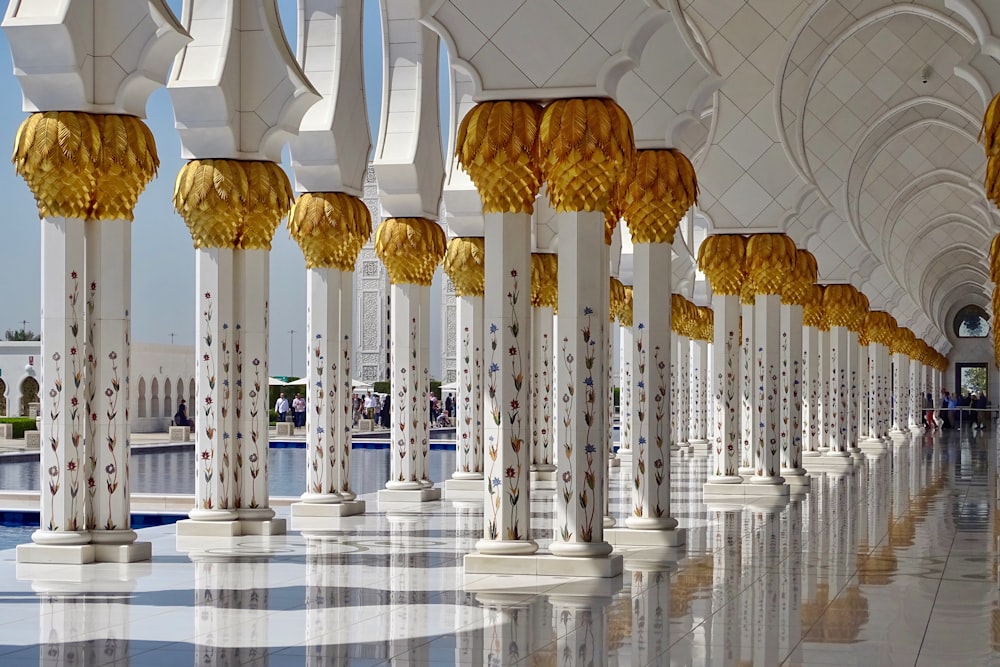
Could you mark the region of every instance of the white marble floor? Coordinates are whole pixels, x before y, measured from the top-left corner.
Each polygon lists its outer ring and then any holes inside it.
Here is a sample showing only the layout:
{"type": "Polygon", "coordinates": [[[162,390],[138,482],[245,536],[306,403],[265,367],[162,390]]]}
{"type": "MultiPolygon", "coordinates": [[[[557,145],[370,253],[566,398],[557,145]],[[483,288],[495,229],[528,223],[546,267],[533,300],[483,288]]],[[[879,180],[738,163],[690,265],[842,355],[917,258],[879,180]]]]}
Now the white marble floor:
{"type": "MultiPolygon", "coordinates": [[[[367,516],[340,519],[326,532],[179,542],[171,526],[141,530],[141,539],[153,542],[154,561],[130,565],[16,566],[13,550],[0,552],[0,665],[430,665],[939,665],[1000,665],[1000,589],[998,585],[998,504],[996,434],[952,431],[886,447],[883,455],[866,459],[848,476],[815,476],[810,491],[776,507],[770,502],[706,506],[700,492],[709,464],[703,456],[674,458],[674,514],[687,530],[687,547],[675,552],[625,552],[625,576],[609,580],[522,576],[465,576],[461,563],[483,531],[475,503],[438,502],[387,509],[370,496],[367,516]]],[[[533,495],[534,534],[545,547],[555,509],[551,495],[533,495]]],[[[614,471],[613,512],[621,518],[628,468],[614,471]]]]}

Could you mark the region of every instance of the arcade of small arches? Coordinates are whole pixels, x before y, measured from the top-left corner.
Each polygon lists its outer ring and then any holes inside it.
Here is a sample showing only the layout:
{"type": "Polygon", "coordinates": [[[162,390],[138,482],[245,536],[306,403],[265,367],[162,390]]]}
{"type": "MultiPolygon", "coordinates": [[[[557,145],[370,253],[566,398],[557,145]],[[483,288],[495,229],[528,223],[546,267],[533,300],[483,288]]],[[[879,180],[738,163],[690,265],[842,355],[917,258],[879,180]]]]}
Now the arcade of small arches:
{"type": "MultiPolygon", "coordinates": [[[[387,80],[374,162],[383,217],[374,228],[375,249],[390,278],[391,466],[379,503],[421,503],[441,498],[428,470],[429,288],[441,265],[456,294],[457,465],[443,492],[484,502],[483,536],[465,562],[466,572],[510,572],[510,559],[534,560],[535,571],[610,578],[623,570],[616,546],[681,546],[685,535],[671,511],[670,458],[704,450],[713,460],[705,496],[783,500],[810,487],[810,471],[849,475],[865,456],[921,430],[922,397],[942,390],[950,339],[938,324],[950,306],[936,232],[924,242],[909,220],[939,221],[942,235],[961,227],[984,238],[994,217],[981,188],[969,186],[968,102],[983,103],[981,85],[1000,71],[971,57],[940,97],[868,102],[874,125],[827,117],[832,129],[861,137],[853,155],[820,119],[815,97],[861,94],[828,71],[859,29],[890,30],[908,15],[940,25],[934,41],[943,50],[958,39],[985,52],[992,41],[951,17],[898,4],[883,17],[842,18],[842,32],[829,35],[819,5],[801,13],[774,86],[776,103],[727,81],[753,82],[751,53],[742,56],[742,75],[727,70],[715,36],[742,27],[706,29],[694,3],[629,0],[612,7],[569,1],[477,10],[465,2],[381,2],[387,80]],[[962,151],[911,179],[910,189],[893,141],[927,126],[935,141],[922,148],[925,163],[952,133],[963,138],[962,151]],[[448,161],[441,158],[435,69],[439,38],[448,46],[454,109],[448,161]],[[552,544],[540,554],[528,501],[532,487],[556,491],[552,544]],[[629,513],[620,526],[608,511],[608,468],[631,466],[629,513]],[[576,37],[548,45],[567,54],[559,67],[530,43],[539,28],[576,37]],[[619,448],[614,452],[611,368],[620,367],[619,448]],[[762,113],[777,115],[773,139],[753,119],[762,113]],[[946,215],[973,200],[971,219],[946,215]],[[695,244],[695,217],[712,232],[695,244]],[[437,218],[443,201],[450,239],[437,218]]],[[[306,487],[291,520],[326,525],[366,509],[350,487],[353,272],[361,247],[374,234],[370,212],[360,199],[371,141],[365,121],[358,3],[317,0],[304,10],[294,56],[283,37],[275,0],[216,3],[186,0],[183,25],[160,0],[145,0],[114,21],[68,15],[10,8],[4,21],[28,111],[15,145],[14,165],[38,201],[46,279],[42,295],[42,528],[18,552],[18,560],[138,561],[151,555],[130,528],[126,457],[131,386],[151,418],[185,393],[197,412],[195,505],[177,535],[222,536],[283,533],[268,498],[268,255],[274,231],[284,218],[306,261],[309,341],[306,487]],[[176,178],[173,205],[190,231],[197,256],[195,379],[135,378],[129,368],[130,222],[137,197],[157,172],[156,140],[140,118],[150,91],[166,82],[186,163],[176,178]],[[41,61],[34,44],[41,30],[69,54],[100,44],[93,63],[41,61]],[[288,143],[298,196],[278,162],[288,143]],[[71,492],[98,477],[93,495],[71,492]]]]}

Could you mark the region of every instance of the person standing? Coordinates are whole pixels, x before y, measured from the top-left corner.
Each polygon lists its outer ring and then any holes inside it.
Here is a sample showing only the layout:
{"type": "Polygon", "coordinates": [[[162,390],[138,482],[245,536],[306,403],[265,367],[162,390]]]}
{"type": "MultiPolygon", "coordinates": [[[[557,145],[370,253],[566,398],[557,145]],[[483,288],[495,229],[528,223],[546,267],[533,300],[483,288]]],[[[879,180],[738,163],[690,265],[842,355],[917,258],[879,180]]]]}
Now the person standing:
{"type": "Polygon", "coordinates": [[[367,391],[364,401],[365,417],[370,420],[374,418],[375,403],[371,391],[367,391]]]}
{"type": "Polygon", "coordinates": [[[292,407],[294,414],[294,423],[296,427],[305,427],[305,418],[306,402],[298,392],[292,402],[292,407]]]}
{"type": "Polygon", "coordinates": [[[445,411],[450,419],[454,417],[454,401],[451,393],[446,396],[445,403],[445,411]]]}
{"type": "Polygon", "coordinates": [[[280,393],[275,405],[275,411],[277,414],[277,422],[285,422],[289,409],[289,403],[283,392],[280,393]]]}

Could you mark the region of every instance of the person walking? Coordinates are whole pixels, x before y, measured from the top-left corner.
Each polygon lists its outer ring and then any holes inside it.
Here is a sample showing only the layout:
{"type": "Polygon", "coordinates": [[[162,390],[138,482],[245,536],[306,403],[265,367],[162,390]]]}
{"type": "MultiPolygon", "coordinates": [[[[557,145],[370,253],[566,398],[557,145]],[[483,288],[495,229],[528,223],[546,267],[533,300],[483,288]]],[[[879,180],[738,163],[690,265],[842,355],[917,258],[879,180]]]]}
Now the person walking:
{"type": "Polygon", "coordinates": [[[285,422],[289,409],[289,403],[283,392],[280,393],[275,405],[275,411],[277,414],[277,422],[285,422]]]}
{"type": "Polygon", "coordinates": [[[294,415],[294,423],[296,427],[305,427],[305,418],[306,402],[298,392],[292,402],[292,407],[294,415]]]}

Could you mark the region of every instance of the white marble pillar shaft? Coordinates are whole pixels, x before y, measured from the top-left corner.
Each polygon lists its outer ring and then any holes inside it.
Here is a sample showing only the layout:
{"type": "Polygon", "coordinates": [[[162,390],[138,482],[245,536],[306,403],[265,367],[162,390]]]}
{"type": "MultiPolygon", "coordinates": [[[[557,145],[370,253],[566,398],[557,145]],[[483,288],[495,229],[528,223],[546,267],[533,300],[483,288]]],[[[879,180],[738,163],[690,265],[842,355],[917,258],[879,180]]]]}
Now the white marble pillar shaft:
{"type": "Polygon", "coordinates": [[[714,314],[713,351],[713,379],[715,436],[713,442],[714,468],[708,482],[717,483],[737,484],[743,482],[739,472],[742,446],[741,410],[741,344],[739,332],[741,309],[738,296],[715,294],[712,301],[714,314]]]}
{"type": "Polygon", "coordinates": [[[416,288],[419,307],[417,323],[417,377],[419,385],[417,394],[419,397],[417,413],[418,417],[417,423],[419,451],[416,464],[417,478],[423,488],[430,488],[434,486],[429,474],[429,455],[431,422],[429,401],[430,395],[430,319],[432,315],[430,307],[430,285],[418,285],[416,288]]]}
{"type": "Polygon", "coordinates": [[[131,231],[131,221],[88,221],[85,226],[86,243],[87,329],[86,371],[88,426],[88,498],[91,502],[88,520],[89,527],[96,532],[91,541],[107,543],[132,543],[137,536],[130,528],[130,490],[129,477],[130,431],[129,419],[130,379],[131,231]]]}
{"type": "Polygon", "coordinates": [[[677,412],[677,443],[682,446],[688,446],[690,437],[691,397],[693,388],[690,377],[691,369],[691,339],[687,335],[677,334],[677,376],[678,384],[677,403],[678,407],[677,412]]]}
{"type": "Polygon", "coordinates": [[[741,303],[741,326],[742,334],[740,351],[741,389],[742,400],[740,409],[741,441],[740,466],[739,470],[741,475],[748,476],[754,473],[754,439],[753,427],[756,417],[753,404],[753,382],[755,377],[753,340],[754,330],[754,304],[741,303]]]}
{"type": "Polygon", "coordinates": [[[850,408],[849,343],[849,330],[844,326],[831,326],[829,331],[830,343],[830,373],[828,377],[830,396],[830,421],[831,427],[829,456],[846,457],[850,445],[849,441],[851,412],[850,408]]]}
{"type": "Polygon", "coordinates": [[[802,464],[802,414],[803,410],[802,345],[803,339],[802,306],[797,304],[781,304],[780,309],[780,333],[781,337],[780,366],[780,414],[781,470],[783,476],[801,476],[805,474],[802,464]]]}
{"type": "Polygon", "coordinates": [[[689,442],[702,446],[707,445],[708,401],[708,384],[709,343],[704,340],[691,340],[691,347],[690,384],[692,391],[692,399],[690,415],[689,442]]]}
{"type": "Polygon", "coordinates": [[[621,369],[620,374],[619,414],[620,425],[618,457],[630,462],[633,451],[633,373],[632,369],[634,341],[633,328],[629,326],[620,326],[619,352],[621,369]]]}
{"type": "Polygon", "coordinates": [[[503,213],[486,215],[485,304],[484,360],[486,367],[484,408],[486,425],[484,471],[487,481],[484,487],[485,517],[484,539],[476,545],[481,554],[532,554],[538,547],[531,539],[531,526],[529,478],[531,458],[531,357],[530,252],[531,216],[526,214],[503,213]]]}
{"type": "Polygon", "coordinates": [[[901,352],[892,353],[892,389],[891,396],[892,418],[892,428],[891,432],[898,435],[902,434],[908,425],[905,407],[908,403],[905,384],[908,377],[908,358],[901,352]]]}
{"type": "Polygon", "coordinates": [[[338,325],[337,346],[330,349],[330,352],[339,354],[336,366],[330,365],[331,381],[336,380],[339,384],[338,390],[329,396],[330,405],[337,413],[333,424],[336,428],[331,444],[337,448],[336,465],[333,476],[334,488],[343,500],[352,501],[357,497],[351,486],[351,467],[353,420],[353,384],[352,361],[353,343],[352,339],[353,323],[354,271],[343,271],[332,278],[339,281],[338,325]]]}
{"type": "Polygon", "coordinates": [[[196,288],[197,292],[196,345],[197,355],[195,404],[188,413],[196,422],[195,450],[197,458],[196,465],[195,508],[188,514],[193,520],[235,520],[237,516],[235,505],[235,449],[233,435],[235,431],[232,394],[233,372],[233,348],[232,325],[234,320],[233,303],[234,267],[233,250],[228,248],[201,248],[196,250],[196,288]]]}
{"type": "Polygon", "coordinates": [[[862,344],[859,340],[858,385],[858,394],[856,403],[858,428],[857,429],[856,442],[867,439],[871,430],[871,414],[870,407],[874,402],[874,393],[871,381],[871,368],[874,364],[869,354],[871,344],[862,344]]]}
{"type": "Polygon", "coordinates": [[[41,223],[41,318],[42,357],[40,387],[41,445],[40,449],[41,505],[40,528],[31,535],[36,544],[87,544],[91,538],[87,531],[85,508],[88,493],[86,437],[85,329],[86,286],[84,273],[85,257],[85,225],[82,220],[63,218],[46,218],[41,223]]]}
{"type": "Polygon", "coordinates": [[[831,353],[831,333],[829,329],[820,329],[819,334],[819,390],[820,396],[818,418],[821,429],[818,450],[825,455],[830,449],[833,436],[833,419],[831,381],[832,358],[831,353]]]}
{"type": "Polygon", "coordinates": [[[877,442],[882,436],[882,402],[883,388],[881,384],[882,362],[880,344],[874,341],[869,341],[868,350],[867,381],[867,426],[866,439],[870,442],[877,442]]]}
{"type": "Polygon", "coordinates": [[[420,490],[421,470],[417,465],[420,454],[420,439],[423,433],[421,421],[426,409],[422,404],[421,377],[418,364],[418,334],[420,309],[419,286],[412,284],[393,284],[390,289],[390,350],[391,384],[394,393],[390,405],[391,414],[390,477],[385,486],[390,490],[420,490]]]}
{"type": "MultiPolygon", "coordinates": [[[[909,427],[913,430],[919,430],[921,423],[919,413],[920,399],[922,386],[920,381],[922,364],[916,359],[911,359],[909,365],[908,391],[907,395],[908,417],[909,427]]],[[[956,393],[960,392],[960,388],[956,388],[956,393]]]]}
{"type": "Polygon", "coordinates": [[[781,364],[781,299],[779,295],[757,294],[754,306],[753,355],[754,367],[753,418],[752,429],[754,448],[754,475],[750,481],[755,484],[782,484],[785,480],[780,476],[781,391],[779,379],[781,364]]]}
{"type": "Polygon", "coordinates": [[[802,414],[803,457],[818,456],[819,450],[820,435],[822,431],[820,421],[820,404],[821,398],[820,367],[819,330],[813,326],[804,326],[802,340],[803,405],[802,414]]]}
{"type": "Polygon", "coordinates": [[[483,479],[483,387],[482,383],[483,365],[483,298],[479,296],[456,296],[456,326],[458,349],[458,386],[456,412],[456,430],[457,438],[456,469],[452,479],[479,480],[483,479]]]}
{"type": "Polygon", "coordinates": [[[560,399],[555,415],[559,425],[559,444],[555,531],[550,550],[554,555],[594,557],[610,554],[611,547],[604,539],[605,480],[607,472],[606,418],[606,342],[609,306],[607,292],[610,277],[608,263],[599,261],[605,256],[603,214],[599,212],[560,213],[558,220],[559,240],[559,338],[557,344],[559,380],[555,393],[560,399]]]}
{"type": "Polygon", "coordinates": [[[300,498],[306,503],[333,504],[341,502],[337,486],[339,419],[339,393],[342,387],[339,333],[340,271],[334,268],[313,268],[307,270],[307,342],[309,346],[306,373],[308,382],[305,393],[307,402],[306,423],[306,489],[300,498]]]}
{"type": "Polygon", "coordinates": [[[859,443],[859,394],[860,360],[861,356],[857,333],[849,330],[846,349],[847,355],[847,382],[848,388],[846,408],[848,432],[847,439],[847,450],[853,453],[860,451],[858,447],[859,443]]]}
{"type": "Polygon", "coordinates": [[[532,308],[532,344],[531,367],[532,384],[531,388],[532,404],[531,414],[532,424],[532,469],[541,472],[550,472],[555,470],[552,434],[554,429],[553,416],[553,377],[552,373],[553,355],[553,309],[546,307],[532,308]]]}
{"type": "Polygon", "coordinates": [[[234,292],[233,371],[235,423],[235,466],[237,481],[235,502],[241,520],[270,520],[275,514],[269,507],[268,473],[269,433],[268,356],[269,250],[235,250],[233,254],[234,276],[234,292]]]}
{"type": "Polygon", "coordinates": [[[633,328],[634,345],[632,353],[633,398],[632,434],[634,439],[632,473],[633,482],[631,511],[625,522],[629,529],[673,529],[678,525],[670,510],[670,424],[668,408],[664,404],[670,395],[671,329],[671,310],[668,306],[672,276],[670,245],[637,243],[634,247],[633,262],[633,328]]]}

